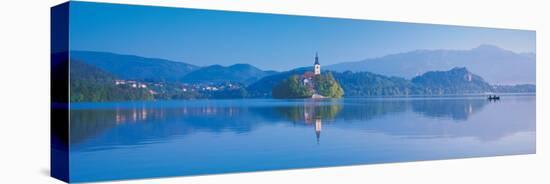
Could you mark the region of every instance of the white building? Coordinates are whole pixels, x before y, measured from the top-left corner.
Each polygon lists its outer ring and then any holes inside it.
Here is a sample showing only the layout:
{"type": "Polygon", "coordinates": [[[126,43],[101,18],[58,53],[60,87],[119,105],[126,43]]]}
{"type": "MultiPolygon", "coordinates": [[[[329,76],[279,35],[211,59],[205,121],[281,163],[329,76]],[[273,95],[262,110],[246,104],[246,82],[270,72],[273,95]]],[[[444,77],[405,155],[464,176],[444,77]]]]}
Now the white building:
{"type": "Polygon", "coordinates": [[[318,60],[318,55],[316,52],[314,67],[314,74],[316,75],[320,75],[321,73],[321,68],[319,67],[321,67],[318,60]]]}

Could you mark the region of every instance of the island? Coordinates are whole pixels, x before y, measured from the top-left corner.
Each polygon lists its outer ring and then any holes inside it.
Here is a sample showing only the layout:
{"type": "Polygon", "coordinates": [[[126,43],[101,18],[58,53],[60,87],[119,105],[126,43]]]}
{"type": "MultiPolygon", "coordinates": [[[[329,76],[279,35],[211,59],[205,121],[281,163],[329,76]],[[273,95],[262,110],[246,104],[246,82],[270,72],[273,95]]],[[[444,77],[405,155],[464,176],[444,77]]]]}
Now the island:
{"type": "Polygon", "coordinates": [[[286,79],[283,80],[277,84],[272,88],[272,94],[273,98],[283,99],[286,98],[312,98],[316,99],[323,98],[341,98],[344,94],[344,90],[337,81],[333,77],[332,73],[328,72],[321,74],[320,64],[319,61],[318,56],[316,53],[314,66],[312,71],[307,71],[300,75],[292,75],[286,79]]]}

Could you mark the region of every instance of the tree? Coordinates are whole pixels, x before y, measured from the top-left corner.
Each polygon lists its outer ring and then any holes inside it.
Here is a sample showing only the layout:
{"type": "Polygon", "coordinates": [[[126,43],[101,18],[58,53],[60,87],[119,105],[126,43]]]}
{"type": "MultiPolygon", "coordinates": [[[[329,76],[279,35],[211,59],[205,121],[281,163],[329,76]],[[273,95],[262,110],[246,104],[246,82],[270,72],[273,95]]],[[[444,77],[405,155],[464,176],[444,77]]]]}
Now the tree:
{"type": "Polygon", "coordinates": [[[331,98],[340,98],[344,95],[344,91],[339,84],[334,78],[331,73],[327,73],[329,74],[315,76],[312,82],[313,82],[314,89],[309,88],[301,83],[297,75],[293,75],[279,83],[274,86],[272,90],[272,94],[274,98],[309,98],[315,93],[331,98]]]}
{"type": "Polygon", "coordinates": [[[313,91],[312,91],[306,87],[301,84],[297,75],[293,75],[274,86],[272,90],[272,94],[274,98],[307,98],[312,96],[313,95],[313,91]]]}
{"type": "Polygon", "coordinates": [[[71,61],[70,80],[70,102],[89,102],[112,101],[150,100],[153,100],[153,95],[149,93],[146,89],[138,88],[133,88],[128,85],[115,85],[115,77],[108,73],[94,66],[78,61],[71,61]]]}
{"type": "Polygon", "coordinates": [[[323,96],[330,98],[340,98],[344,95],[344,91],[340,85],[334,78],[332,74],[333,73],[328,73],[324,75],[319,75],[315,77],[315,86],[317,93],[323,96]]]}

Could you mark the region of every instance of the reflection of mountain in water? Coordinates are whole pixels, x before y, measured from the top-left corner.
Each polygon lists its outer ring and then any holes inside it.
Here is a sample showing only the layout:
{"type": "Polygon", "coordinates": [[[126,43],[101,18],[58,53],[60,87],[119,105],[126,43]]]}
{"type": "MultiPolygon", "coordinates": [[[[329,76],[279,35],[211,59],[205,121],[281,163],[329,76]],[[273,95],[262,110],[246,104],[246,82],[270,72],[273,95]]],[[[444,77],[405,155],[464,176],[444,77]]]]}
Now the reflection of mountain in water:
{"type": "MultiPolygon", "coordinates": [[[[390,111],[395,113],[388,113],[388,116],[382,116],[374,118],[370,120],[358,118],[360,116],[351,116],[355,119],[346,119],[345,123],[341,123],[339,128],[343,128],[376,132],[380,132],[389,135],[400,136],[408,138],[470,137],[482,141],[492,141],[521,132],[530,132],[535,130],[535,108],[534,97],[517,97],[522,99],[519,100],[514,97],[507,97],[507,99],[497,102],[490,102],[482,98],[462,99],[447,98],[445,99],[427,99],[397,100],[401,102],[396,102],[400,108],[388,108],[386,112],[390,111]],[[403,111],[395,111],[401,109],[403,111]]],[[[342,113],[351,111],[347,104],[343,109],[342,113]]],[[[339,116],[335,119],[338,123],[338,118],[344,118],[339,116]]]]}
{"type": "Polygon", "coordinates": [[[334,101],[327,100],[315,101],[263,101],[246,100],[247,104],[238,100],[230,105],[205,104],[190,106],[184,104],[166,107],[143,105],[123,108],[111,107],[100,109],[80,109],[71,111],[71,144],[78,144],[99,136],[112,136],[105,145],[132,145],[165,140],[174,136],[183,136],[199,132],[220,133],[224,132],[241,133],[251,132],[256,128],[269,124],[292,123],[296,125],[310,126],[314,128],[316,135],[320,135],[323,123],[330,123],[329,128],[338,128],[379,132],[391,135],[411,137],[435,137],[439,136],[452,137],[475,137],[481,140],[491,140],[500,138],[519,131],[528,131],[534,129],[534,119],[520,119],[527,117],[534,116],[534,102],[504,100],[503,102],[516,104],[511,105],[491,104],[491,108],[485,109],[489,101],[482,99],[450,99],[346,99],[334,101]],[[513,112],[523,116],[500,116],[499,113],[513,112]],[[472,124],[470,119],[475,116],[477,124],[472,124]]]}
{"type": "Polygon", "coordinates": [[[400,100],[372,100],[354,99],[348,103],[344,106],[344,110],[337,117],[345,121],[355,120],[359,120],[366,121],[382,117],[387,115],[404,112],[408,109],[408,101],[400,100]]]}
{"type": "Polygon", "coordinates": [[[411,104],[413,111],[428,117],[443,118],[449,118],[455,120],[467,120],[469,116],[478,111],[482,109],[486,104],[488,100],[480,99],[434,99],[430,100],[412,100],[410,104],[411,104]]]}
{"type": "Polygon", "coordinates": [[[249,114],[247,108],[227,107],[217,107],[208,106],[204,107],[163,108],[127,108],[112,110],[97,109],[89,110],[71,110],[71,143],[76,144],[95,136],[103,132],[113,128],[120,129],[119,133],[124,132],[124,135],[119,135],[112,144],[122,144],[138,142],[145,140],[158,140],[176,135],[186,135],[191,133],[200,131],[217,132],[229,131],[237,133],[242,133],[251,131],[253,126],[257,126],[260,121],[253,117],[248,116],[244,119],[243,114],[249,114]],[[132,129],[134,131],[125,131],[132,129]]]}
{"type": "Polygon", "coordinates": [[[85,111],[71,110],[70,113],[70,140],[71,144],[79,143],[86,139],[94,136],[104,131],[116,126],[116,122],[114,121],[116,116],[116,111],[110,110],[95,110],[85,111]]]}

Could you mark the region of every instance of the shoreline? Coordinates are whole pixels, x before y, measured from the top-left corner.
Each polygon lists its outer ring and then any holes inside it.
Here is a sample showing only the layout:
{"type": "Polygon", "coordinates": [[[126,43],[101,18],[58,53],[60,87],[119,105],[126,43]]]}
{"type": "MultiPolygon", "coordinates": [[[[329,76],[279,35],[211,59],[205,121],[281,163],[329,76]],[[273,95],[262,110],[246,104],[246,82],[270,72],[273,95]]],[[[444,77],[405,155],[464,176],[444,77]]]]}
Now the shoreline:
{"type": "MultiPolygon", "coordinates": [[[[80,106],[87,106],[95,104],[108,105],[106,106],[113,105],[125,104],[129,105],[136,104],[141,104],[141,105],[150,103],[167,104],[185,102],[212,102],[216,101],[220,102],[243,101],[249,101],[268,100],[284,102],[297,101],[310,101],[314,100],[319,101],[339,101],[349,99],[361,100],[361,99],[384,100],[384,99],[391,100],[409,99],[418,100],[427,99],[425,100],[436,99],[472,99],[487,100],[487,94],[467,94],[465,95],[449,95],[427,96],[381,96],[359,97],[326,98],[319,99],[307,98],[278,99],[276,98],[241,98],[219,99],[189,99],[167,100],[134,101],[113,101],[91,102],[69,102],[69,109],[79,109],[80,106]],[[77,105],[76,107],[72,107],[72,105],[77,105]]],[[[503,97],[519,97],[523,96],[530,97],[536,97],[536,93],[508,93],[504,94],[497,94],[503,97]]]]}

